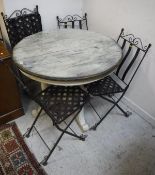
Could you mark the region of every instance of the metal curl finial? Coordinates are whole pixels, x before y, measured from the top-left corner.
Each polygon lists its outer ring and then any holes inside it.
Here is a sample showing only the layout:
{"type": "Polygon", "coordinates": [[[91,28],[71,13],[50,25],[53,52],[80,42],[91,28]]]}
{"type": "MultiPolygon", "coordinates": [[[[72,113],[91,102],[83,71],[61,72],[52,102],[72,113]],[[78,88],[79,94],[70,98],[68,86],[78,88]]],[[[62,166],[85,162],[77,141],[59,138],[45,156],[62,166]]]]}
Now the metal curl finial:
{"type": "Polygon", "coordinates": [[[15,10],[8,18],[6,14],[5,16],[3,13],[1,13],[4,19],[7,20],[8,20],[14,17],[19,17],[23,15],[25,15],[29,13],[37,13],[38,11],[37,7],[38,9],[37,5],[36,7],[33,11],[26,8],[24,8],[21,10],[15,10]]]}
{"type": "Polygon", "coordinates": [[[140,48],[141,50],[146,51],[148,47],[149,46],[144,46],[140,38],[136,37],[132,34],[129,34],[125,35],[124,33],[124,29],[121,34],[121,37],[125,39],[131,43],[132,44],[140,48]]]}
{"type": "Polygon", "coordinates": [[[80,17],[80,16],[76,14],[72,16],[70,15],[68,15],[62,19],[63,18],[59,18],[57,15],[57,20],[59,20],[61,22],[69,22],[81,20],[86,20],[86,14],[82,17],[80,17]]]}
{"type": "Polygon", "coordinates": [[[62,19],[62,18],[57,17],[57,19],[61,22],[66,22],[74,20],[72,19],[74,18],[70,15],[67,15],[67,16],[62,19]]]}

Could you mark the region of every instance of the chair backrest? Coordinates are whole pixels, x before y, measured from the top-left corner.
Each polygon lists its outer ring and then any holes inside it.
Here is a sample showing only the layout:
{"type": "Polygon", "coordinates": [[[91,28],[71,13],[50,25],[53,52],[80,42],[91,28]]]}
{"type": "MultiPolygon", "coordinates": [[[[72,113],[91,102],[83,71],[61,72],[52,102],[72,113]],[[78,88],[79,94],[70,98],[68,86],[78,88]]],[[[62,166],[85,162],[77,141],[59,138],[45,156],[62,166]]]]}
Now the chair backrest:
{"type": "Polygon", "coordinates": [[[25,37],[41,31],[42,31],[42,28],[41,17],[38,11],[38,6],[36,6],[36,8],[32,11],[26,8],[24,8],[21,10],[16,10],[8,17],[2,13],[1,14],[3,18],[6,28],[8,35],[12,48],[21,40],[25,37]]]}
{"type": "Polygon", "coordinates": [[[123,51],[123,57],[121,62],[115,73],[125,84],[129,85],[133,79],[140,66],[146,55],[151,46],[151,44],[145,45],[144,46],[140,38],[135,37],[133,34],[124,34],[124,29],[122,29],[117,41],[118,43],[121,47],[123,51]]]}
{"type": "Polygon", "coordinates": [[[88,30],[87,15],[87,13],[85,13],[83,17],[79,16],[80,15],[76,15],[70,16],[72,15],[67,15],[67,16],[63,18],[59,18],[59,16],[56,17],[57,21],[58,28],[60,29],[61,27],[64,28],[73,28],[73,29],[75,28],[84,29],[88,30]]]}

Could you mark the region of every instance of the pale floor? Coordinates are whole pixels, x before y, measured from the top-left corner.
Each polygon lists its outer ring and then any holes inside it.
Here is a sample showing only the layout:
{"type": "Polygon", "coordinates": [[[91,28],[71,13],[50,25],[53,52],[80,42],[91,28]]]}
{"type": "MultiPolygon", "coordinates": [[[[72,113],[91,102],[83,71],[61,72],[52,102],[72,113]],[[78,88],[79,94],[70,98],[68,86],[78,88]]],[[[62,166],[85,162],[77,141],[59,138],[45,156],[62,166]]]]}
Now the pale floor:
{"type": "MultiPolygon", "coordinates": [[[[134,113],[128,118],[125,118],[121,113],[121,112],[116,109],[111,112],[98,128],[97,131],[89,131],[86,133],[88,136],[85,142],[76,139],[70,136],[64,136],[60,142],[59,147],[57,147],[55,151],[49,160],[48,165],[44,167],[45,171],[50,175],[155,175],[155,137],[151,137],[154,133],[155,129],[148,123],[141,118],[141,117],[134,113]]],[[[56,138],[60,133],[52,125],[51,121],[46,115],[42,115],[39,120],[37,126],[43,136],[49,145],[53,145],[56,138]]],[[[42,160],[42,159],[48,152],[47,148],[44,145],[34,130],[30,138],[26,140],[31,150],[34,154],[39,162],[42,160]]],[[[23,134],[30,125],[34,119],[31,114],[32,109],[35,107],[35,103],[25,100],[25,109],[26,115],[15,121],[23,134]]],[[[88,105],[85,108],[85,117],[89,125],[91,125],[98,119],[92,109],[88,105]]],[[[108,106],[107,102],[98,99],[93,101],[97,108],[100,113],[105,113],[108,106]]],[[[74,121],[73,127],[76,131],[80,133],[80,131],[76,123],[74,121]]]]}

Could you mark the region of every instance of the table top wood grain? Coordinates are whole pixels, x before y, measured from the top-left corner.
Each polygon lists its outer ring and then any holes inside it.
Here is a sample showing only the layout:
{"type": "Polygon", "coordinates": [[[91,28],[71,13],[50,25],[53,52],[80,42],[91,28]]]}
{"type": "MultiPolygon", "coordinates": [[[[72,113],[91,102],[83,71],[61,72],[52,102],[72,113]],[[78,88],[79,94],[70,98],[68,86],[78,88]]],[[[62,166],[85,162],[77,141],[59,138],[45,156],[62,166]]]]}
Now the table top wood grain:
{"type": "Polygon", "coordinates": [[[13,54],[13,59],[17,65],[26,75],[30,75],[32,79],[36,78],[37,81],[45,81],[45,83],[54,84],[76,85],[85,84],[102,78],[113,71],[117,67],[121,60],[122,56],[122,51],[118,44],[112,39],[99,33],[89,31],[72,29],[62,29],[49,32],[40,32],[36,34],[27,37],[20,42],[14,47],[13,54]]]}

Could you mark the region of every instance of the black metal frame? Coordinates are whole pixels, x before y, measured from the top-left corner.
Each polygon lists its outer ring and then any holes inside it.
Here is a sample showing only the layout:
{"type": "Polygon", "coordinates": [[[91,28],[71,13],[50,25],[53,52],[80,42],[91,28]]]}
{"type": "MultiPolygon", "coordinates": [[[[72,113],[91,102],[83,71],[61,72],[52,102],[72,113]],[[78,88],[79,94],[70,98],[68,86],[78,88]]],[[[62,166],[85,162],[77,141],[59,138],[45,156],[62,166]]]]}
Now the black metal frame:
{"type": "Polygon", "coordinates": [[[70,15],[68,15],[62,19],[63,18],[59,18],[59,16],[56,17],[57,21],[58,28],[60,29],[62,25],[63,27],[64,28],[68,28],[70,25],[74,30],[75,26],[75,23],[78,22],[78,25],[79,29],[83,29],[83,25],[85,24],[86,25],[86,29],[88,30],[87,15],[87,13],[85,13],[83,17],[80,16],[76,14],[72,16],[70,15]]]}
{"type": "Polygon", "coordinates": [[[35,8],[33,11],[26,8],[24,8],[21,10],[16,10],[8,17],[2,12],[1,14],[3,18],[8,35],[11,45],[12,48],[21,40],[25,37],[38,32],[42,31],[41,17],[38,10],[38,6],[37,4],[35,8]]]}
{"type": "Polygon", "coordinates": [[[34,128],[47,148],[48,148],[49,152],[47,156],[45,156],[41,163],[43,166],[47,165],[47,162],[53,152],[60,141],[64,134],[67,134],[74,137],[79,139],[80,140],[85,141],[86,135],[80,134],[82,135],[77,135],[76,133],[70,126],[76,118],[79,113],[82,109],[85,104],[88,100],[89,96],[85,91],[80,88],[75,86],[73,87],[50,86],[44,90],[34,95],[29,88],[23,81],[18,74],[16,70],[14,65],[10,67],[1,60],[0,59],[0,63],[4,64],[10,71],[14,76],[19,84],[22,88],[29,96],[32,100],[33,100],[41,107],[36,117],[31,126],[23,136],[28,138],[30,135],[33,129],[34,128]],[[35,125],[39,118],[41,113],[43,109],[52,121],[53,125],[54,126],[61,132],[63,132],[61,134],[54,145],[51,149],[49,147],[35,126],[35,125]],[[64,129],[59,126],[63,121],[67,125],[64,129]],[[68,124],[65,120],[72,115],[72,119],[68,124]],[[67,131],[68,127],[71,131],[72,132],[67,131]]]}
{"type": "Polygon", "coordinates": [[[87,86],[87,91],[93,96],[98,96],[107,101],[113,104],[112,106],[103,117],[100,116],[90,101],[91,108],[92,107],[98,116],[100,120],[95,125],[91,127],[91,129],[96,130],[96,129],[110,112],[112,111],[115,106],[127,117],[132,114],[128,111],[124,111],[118,104],[128,89],[139,68],[147,53],[151,46],[151,44],[144,46],[140,38],[136,38],[133,34],[124,35],[124,29],[122,29],[120,34],[117,40],[117,44],[118,43],[122,41],[121,47],[124,53],[123,55],[124,55],[122,60],[116,71],[112,74],[119,79],[125,86],[123,89],[121,86],[112,76],[109,76],[103,79],[91,84],[87,86]],[[126,61],[128,61],[129,62],[125,70],[123,70],[123,66],[126,65],[126,61]],[[137,67],[132,72],[132,76],[131,74],[131,70],[133,66],[137,67]],[[132,51],[135,51],[135,55],[131,56],[132,51]],[[121,94],[119,98],[114,94],[121,94]],[[131,76],[129,79],[128,76],[129,72],[131,76]],[[136,61],[139,63],[135,65],[136,61]],[[140,53],[142,54],[140,59],[140,53]]]}
{"type": "MultiPolygon", "coordinates": [[[[43,109],[44,110],[46,109],[41,108],[36,118],[29,129],[28,130],[24,135],[24,137],[25,137],[29,138],[31,133],[33,129],[34,128],[37,132],[43,142],[48,149],[49,151],[48,156],[47,154],[41,162],[42,165],[46,166],[48,161],[48,160],[57,146],[64,134],[67,134],[73,137],[77,138],[82,141],[86,141],[85,140],[87,136],[88,135],[82,135],[84,134],[78,135],[77,135],[70,126],[76,118],[79,113],[81,110],[83,106],[76,112],[76,113],[72,118],[72,120],[67,124],[65,121],[66,127],[64,129],[60,128],[58,124],[54,123],[53,124],[61,133],[57,140],[52,148],[49,148],[49,147],[46,143],[44,139],[43,139],[41,135],[35,126],[36,123],[43,109]],[[68,127],[72,132],[67,131],[68,127]]],[[[49,115],[52,120],[53,121],[53,119],[51,117],[51,115],[49,115]]],[[[47,111],[46,112],[48,115],[47,111]]]]}
{"type": "MultiPolygon", "coordinates": [[[[44,157],[44,158],[41,162],[42,165],[47,165],[47,162],[53,152],[60,141],[64,134],[67,134],[74,137],[79,139],[80,140],[85,141],[85,138],[88,136],[81,134],[83,135],[77,135],[70,126],[76,118],[80,111],[81,111],[87,100],[87,97],[84,101],[84,102],[77,107],[76,106],[72,107],[77,109],[69,109],[72,111],[68,112],[67,111],[63,114],[63,118],[62,120],[62,116],[58,114],[58,115],[55,113],[60,113],[61,109],[59,106],[64,103],[63,101],[59,103],[57,103],[56,99],[60,98],[60,96],[63,98],[62,91],[58,91],[63,88],[64,88],[64,92],[63,93],[65,93],[67,94],[66,88],[68,88],[69,91],[73,89],[71,88],[75,88],[76,90],[76,87],[64,87],[55,86],[51,86],[47,88],[44,91],[40,92],[36,98],[35,96],[35,100],[41,107],[41,108],[39,112],[31,126],[25,134],[24,136],[29,137],[32,131],[33,127],[37,132],[49,150],[49,151],[48,155],[44,157]],[[36,129],[35,125],[43,109],[49,117],[50,117],[52,121],[54,126],[61,132],[62,132],[54,145],[51,150],[44,140],[37,129],[36,129]],[[56,104],[55,104],[54,108],[60,108],[55,110],[54,112],[50,109],[51,105],[50,107],[51,101],[52,103],[55,101],[56,104]],[[64,120],[70,116],[72,115],[73,116],[70,122],[67,124],[64,120]],[[63,121],[66,125],[65,129],[63,129],[58,125],[62,123],[63,121]],[[49,91],[54,88],[55,88],[54,92],[49,95],[48,91],[49,91]],[[41,103],[37,100],[38,98],[38,96],[40,96],[39,99],[45,98],[41,103]],[[60,116],[60,120],[56,120],[55,116],[56,114],[59,119],[60,116]],[[52,101],[51,100],[56,94],[54,101],[52,101]],[[68,127],[72,132],[67,131],[68,127]],[[60,92],[60,95],[57,95],[59,94],[60,92]]],[[[76,99],[80,100],[82,96],[78,95],[76,99]]],[[[89,94],[86,94],[83,90],[83,92],[86,96],[89,94]]],[[[67,108],[67,106],[63,106],[66,108],[67,108]]],[[[73,100],[75,100],[74,98],[73,100]]],[[[66,110],[65,108],[64,110],[66,110]]],[[[78,87],[77,88],[78,90],[78,87]]]]}

